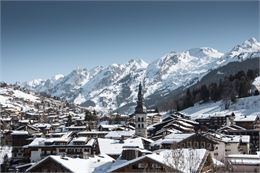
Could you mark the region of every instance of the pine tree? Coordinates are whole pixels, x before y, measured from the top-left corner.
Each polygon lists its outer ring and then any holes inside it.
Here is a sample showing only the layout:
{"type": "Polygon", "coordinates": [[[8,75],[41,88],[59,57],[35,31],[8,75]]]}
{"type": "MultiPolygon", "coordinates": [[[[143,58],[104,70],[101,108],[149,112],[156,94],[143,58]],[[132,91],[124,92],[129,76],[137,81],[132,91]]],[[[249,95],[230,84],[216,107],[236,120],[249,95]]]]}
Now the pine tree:
{"type": "Polygon", "coordinates": [[[209,101],[209,91],[206,85],[202,85],[200,89],[201,96],[201,100],[203,100],[205,102],[209,101]]]}
{"type": "Polygon", "coordinates": [[[193,99],[189,89],[186,91],[186,94],[184,100],[184,105],[183,103],[184,108],[190,107],[194,105],[193,103],[193,99]]]}

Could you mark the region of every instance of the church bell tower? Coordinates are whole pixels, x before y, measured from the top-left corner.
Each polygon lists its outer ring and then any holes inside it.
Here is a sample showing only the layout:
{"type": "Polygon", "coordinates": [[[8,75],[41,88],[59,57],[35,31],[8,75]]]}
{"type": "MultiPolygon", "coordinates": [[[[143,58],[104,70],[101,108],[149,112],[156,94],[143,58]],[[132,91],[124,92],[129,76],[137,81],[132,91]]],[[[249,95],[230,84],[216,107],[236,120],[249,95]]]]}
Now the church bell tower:
{"type": "Polygon", "coordinates": [[[137,105],[135,109],[135,134],[136,136],[140,136],[146,138],[147,138],[147,131],[146,114],[146,108],[144,104],[144,101],[142,87],[141,83],[140,82],[139,87],[138,96],[137,105]]]}

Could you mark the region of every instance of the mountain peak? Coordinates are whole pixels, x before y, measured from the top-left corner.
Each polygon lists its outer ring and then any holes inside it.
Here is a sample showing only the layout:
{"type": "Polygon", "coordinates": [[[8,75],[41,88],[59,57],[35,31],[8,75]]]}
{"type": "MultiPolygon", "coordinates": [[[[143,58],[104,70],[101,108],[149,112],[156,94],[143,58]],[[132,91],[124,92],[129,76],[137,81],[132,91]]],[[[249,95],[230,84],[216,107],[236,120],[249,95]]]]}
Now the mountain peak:
{"type": "Polygon", "coordinates": [[[257,39],[253,37],[243,42],[242,45],[243,47],[250,48],[259,47],[260,49],[260,43],[256,40],[257,39]]]}
{"type": "Polygon", "coordinates": [[[245,41],[241,44],[236,45],[231,51],[232,52],[252,52],[259,51],[260,49],[260,43],[253,37],[245,41]]]}
{"type": "Polygon", "coordinates": [[[130,65],[134,65],[138,66],[142,68],[146,68],[148,65],[148,63],[141,59],[130,59],[127,64],[130,65]]]}
{"type": "Polygon", "coordinates": [[[58,74],[54,76],[53,77],[54,80],[58,80],[65,77],[64,76],[63,74],[62,74],[58,74]]]}
{"type": "Polygon", "coordinates": [[[201,48],[196,48],[190,49],[187,51],[191,56],[200,58],[205,57],[211,57],[218,58],[222,56],[224,54],[220,52],[215,49],[208,47],[199,47],[201,48]]]}

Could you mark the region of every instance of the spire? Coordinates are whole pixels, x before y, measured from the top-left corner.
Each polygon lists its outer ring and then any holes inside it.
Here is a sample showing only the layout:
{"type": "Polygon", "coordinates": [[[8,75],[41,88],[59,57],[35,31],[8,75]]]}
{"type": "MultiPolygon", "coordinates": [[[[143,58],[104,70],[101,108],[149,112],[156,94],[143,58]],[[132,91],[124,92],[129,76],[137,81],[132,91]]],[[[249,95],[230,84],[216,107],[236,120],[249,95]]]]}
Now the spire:
{"type": "Polygon", "coordinates": [[[141,83],[140,81],[138,95],[137,105],[135,109],[135,113],[137,114],[138,113],[146,113],[146,108],[144,104],[144,101],[142,87],[141,83]]]}

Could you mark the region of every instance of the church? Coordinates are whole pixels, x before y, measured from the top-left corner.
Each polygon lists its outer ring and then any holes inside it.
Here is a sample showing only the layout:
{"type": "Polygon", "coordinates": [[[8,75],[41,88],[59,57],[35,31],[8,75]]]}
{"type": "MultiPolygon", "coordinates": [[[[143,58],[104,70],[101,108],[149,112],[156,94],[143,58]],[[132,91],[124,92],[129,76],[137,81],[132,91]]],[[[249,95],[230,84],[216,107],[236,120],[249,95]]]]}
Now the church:
{"type": "Polygon", "coordinates": [[[141,83],[140,82],[139,87],[138,96],[137,105],[135,109],[135,135],[138,136],[142,137],[147,138],[147,125],[146,121],[147,111],[144,102],[143,92],[141,83]]]}

